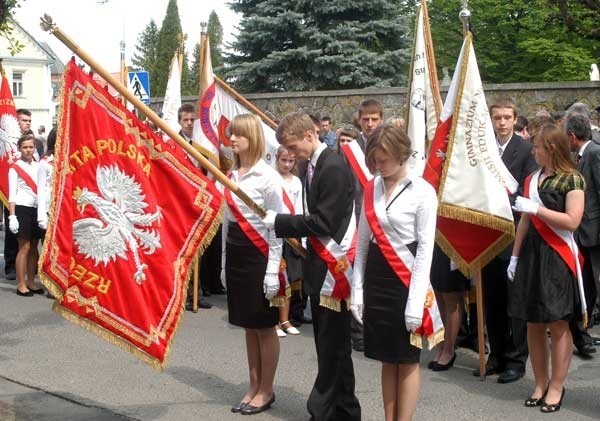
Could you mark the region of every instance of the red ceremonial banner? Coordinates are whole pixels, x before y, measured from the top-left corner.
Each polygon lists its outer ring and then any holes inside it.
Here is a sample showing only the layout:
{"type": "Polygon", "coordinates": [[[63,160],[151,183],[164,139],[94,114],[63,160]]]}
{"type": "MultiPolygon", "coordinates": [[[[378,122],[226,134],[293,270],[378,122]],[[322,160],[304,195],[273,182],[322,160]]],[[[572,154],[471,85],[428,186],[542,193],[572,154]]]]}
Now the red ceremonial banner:
{"type": "Polygon", "coordinates": [[[6,207],[8,207],[8,170],[17,159],[17,141],[21,135],[14,103],[12,95],[7,78],[2,73],[2,80],[0,86],[0,198],[6,207]]]}
{"type": "Polygon", "coordinates": [[[124,348],[155,368],[164,369],[170,347],[184,308],[188,275],[193,256],[211,240],[218,227],[222,198],[212,183],[186,159],[180,147],[173,140],[163,141],[71,61],[66,68],[55,155],[56,159],[49,224],[40,262],[41,281],[57,297],[53,309],[69,320],[124,348]]]}

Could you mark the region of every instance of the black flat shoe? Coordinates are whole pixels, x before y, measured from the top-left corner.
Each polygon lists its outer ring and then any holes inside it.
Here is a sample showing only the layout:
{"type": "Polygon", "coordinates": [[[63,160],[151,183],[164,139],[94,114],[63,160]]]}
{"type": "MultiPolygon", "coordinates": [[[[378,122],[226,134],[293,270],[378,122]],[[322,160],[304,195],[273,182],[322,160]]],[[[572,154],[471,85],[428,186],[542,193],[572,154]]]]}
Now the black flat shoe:
{"type": "Polygon", "coordinates": [[[238,413],[242,411],[249,403],[250,402],[240,402],[240,403],[231,407],[231,412],[234,413],[238,413]]]}
{"type": "Polygon", "coordinates": [[[16,292],[16,293],[18,296],[27,297],[31,297],[35,294],[31,291],[21,292],[21,291],[17,289],[16,292]]]}
{"type": "Polygon", "coordinates": [[[433,362],[431,370],[436,372],[441,371],[446,371],[453,367],[456,358],[456,354],[455,352],[451,360],[446,364],[441,364],[438,362],[433,362]]]}
{"type": "Polygon", "coordinates": [[[42,288],[38,288],[40,289],[28,289],[34,294],[43,295],[45,292],[46,291],[42,288]]]}
{"type": "Polygon", "coordinates": [[[268,402],[263,405],[259,407],[251,406],[253,405],[248,404],[242,409],[240,413],[243,415],[252,415],[257,414],[263,412],[271,407],[275,400],[275,395],[274,392],[271,398],[268,402]]]}
{"type": "Polygon", "coordinates": [[[549,404],[545,402],[545,399],[541,404],[540,411],[543,413],[552,413],[557,412],[560,410],[565,393],[565,388],[563,387],[561,395],[561,397],[558,403],[554,404],[549,404]]]}
{"type": "Polygon", "coordinates": [[[543,403],[547,393],[547,389],[540,398],[537,398],[531,397],[525,400],[524,405],[526,407],[534,407],[541,406],[543,403]]]}
{"type": "Polygon", "coordinates": [[[433,361],[433,360],[429,362],[427,366],[429,370],[430,369],[433,369],[434,365],[437,364],[437,361],[433,361]]]}

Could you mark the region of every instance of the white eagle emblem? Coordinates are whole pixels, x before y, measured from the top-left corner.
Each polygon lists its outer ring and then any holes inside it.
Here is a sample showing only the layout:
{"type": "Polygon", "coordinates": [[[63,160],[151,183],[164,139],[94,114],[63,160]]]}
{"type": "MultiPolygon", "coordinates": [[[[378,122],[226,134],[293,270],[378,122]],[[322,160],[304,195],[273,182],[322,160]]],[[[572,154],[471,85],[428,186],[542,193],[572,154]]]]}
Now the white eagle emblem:
{"type": "Polygon", "coordinates": [[[160,207],[153,213],[143,213],[148,204],[144,202],[145,197],[140,186],[133,177],[127,175],[115,165],[107,167],[98,166],[96,170],[97,183],[101,196],[84,188],[77,187],[73,196],[82,214],[86,205],[91,205],[97,212],[99,218],[85,218],[77,220],[73,223],[73,231],[74,241],[81,253],[94,260],[96,265],[102,262],[105,266],[110,260],[115,260],[119,257],[126,260],[126,253],[129,249],[133,255],[137,271],[134,275],[134,281],[140,284],[147,278],[144,271],[148,267],[140,261],[140,249],[146,254],[153,254],[157,248],[161,247],[159,231],[152,227],[155,223],[160,224],[162,217],[160,207]]]}
{"type": "Polygon", "coordinates": [[[0,115],[0,159],[8,158],[10,162],[14,162],[17,158],[17,142],[21,134],[20,128],[17,120],[14,115],[7,113],[0,115]]]}

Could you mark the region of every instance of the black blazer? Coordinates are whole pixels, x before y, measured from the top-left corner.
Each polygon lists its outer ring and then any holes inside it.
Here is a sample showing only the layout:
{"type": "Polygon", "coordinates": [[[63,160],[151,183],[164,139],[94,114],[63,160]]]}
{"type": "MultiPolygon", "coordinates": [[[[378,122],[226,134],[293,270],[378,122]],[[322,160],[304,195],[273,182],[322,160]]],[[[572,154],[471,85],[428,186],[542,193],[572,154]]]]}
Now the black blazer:
{"type": "MultiPolygon", "coordinates": [[[[307,188],[305,176],[303,180],[303,196],[306,195],[306,202],[310,215],[294,215],[278,214],[275,221],[275,229],[277,237],[296,237],[329,236],[339,243],[344,236],[351,218],[354,198],[354,179],[351,172],[341,156],[328,147],[321,153],[315,167],[311,186],[307,188]]],[[[304,262],[304,279],[305,291],[309,294],[319,294],[327,271],[326,265],[316,254],[308,242],[308,255],[304,262]]]]}
{"type": "Polygon", "coordinates": [[[600,146],[592,141],[588,145],[585,149],[578,165],[578,169],[583,176],[586,183],[584,213],[581,223],[575,234],[577,240],[583,247],[591,247],[600,245],[600,146]]]}

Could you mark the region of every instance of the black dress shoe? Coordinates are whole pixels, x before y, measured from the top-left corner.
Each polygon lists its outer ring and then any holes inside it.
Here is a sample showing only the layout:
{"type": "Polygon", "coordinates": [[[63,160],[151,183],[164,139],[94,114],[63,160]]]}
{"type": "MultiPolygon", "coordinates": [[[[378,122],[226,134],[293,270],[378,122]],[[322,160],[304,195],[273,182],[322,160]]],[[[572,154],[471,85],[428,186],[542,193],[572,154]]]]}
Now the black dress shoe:
{"type": "Polygon", "coordinates": [[[513,382],[517,381],[523,377],[524,373],[516,370],[514,369],[507,369],[503,372],[502,372],[498,378],[498,383],[500,383],[504,384],[513,382]]]}
{"type": "Polygon", "coordinates": [[[250,402],[240,402],[240,403],[231,407],[231,412],[234,413],[238,413],[242,411],[248,404],[250,402]]]}
{"type": "Polygon", "coordinates": [[[26,297],[30,297],[34,296],[34,293],[31,291],[21,292],[21,291],[17,289],[16,292],[17,295],[19,296],[26,297]]]}
{"type": "Polygon", "coordinates": [[[5,279],[8,280],[16,280],[16,272],[14,272],[10,271],[12,272],[7,272],[5,275],[5,279]]]}
{"type": "Polygon", "coordinates": [[[454,354],[450,361],[446,364],[441,364],[438,362],[433,362],[431,369],[432,371],[437,372],[442,371],[446,371],[453,367],[456,357],[456,353],[454,353],[454,354]]]}
{"type": "Polygon", "coordinates": [[[579,347],[577,347],[578,353],[582,356],[586,357],[590,357],[592,353],[596,353],[596,350],[594,346],[590,343],[586,343],[579,347]]]}
{"type": "Polygon", "coordinates": [[[298,327],[302,326],[302,321],[296,318],[290,318],[290,322],[294,327],[298,327]]]}
{"type": "Polygon", "coordinates": [[[252,415],[257,414],[263,412],[271,407],[271,406],[275,401],[275,395],[274,392],[270,400],[263,405],[259,407],[256,407],[249,404],[248,404],[239,412],[243,415],[252,415]]]}
{"type": "Polygon", "coordinates": [[[537,398],[531,397],[525,400],[524,405],[526,407],[534,407],[541,406],[544,402],[546,396],[547,390],[546,391],[540,398],[537,398]]]}
{"type": "Polygon", "coordinates": [[[211,291],[207,289],[202,288],[204,289],[200,290],[202,291],[202,296],[209,297],[207,296],[211,296],[211,291]]]}
{"type": "Polygon", "coordinates": [[[43,295],[45,292],[46,291],[42,288],[38,288],[40,289],[28,289],[34,294],[43,295]]]}
{"type": "Polygon", "coordinates": [[[201,298],[199,298],[198,301],[198,307],[204,309],[208,309],[212,308],[212,304],[211,304],[207,301],[201,298]]]}
{"type": "MultiPolygon", "coordinates": [[[[504,370],[502,370],[495,364],[487,364],[486,367],[485,376],[488,376],[498,374],[502,372],[504,370]]],[[[480,377],[480,372],[478,367],[477,369],[473,370],[472,374],[476,377],[480,377]]]]}
{"type": "Polygon", "coordinates": [[[312,324],[312,318],[308,317],[307,317],[303,315],[299,320],[303,323],[310,324],[312,324]]]}
{"type": "Polygon", "coordinates": [[[218,288],[216,289],[212,289],[210,292],[210,294],[215,295],[226,295],[227,292],[226,289],[222,288],[218,288]]]}
{"type": "Polygon", "coordinates": [[[563,387],[560,399],[558,403],[554,404],[550,404],[546,403],[545,398],[541,405],[540,411],[544,413],[552,413],[557,412],[560,410],[565,393],[565,388],[563,387]]]}
{"type": "Polygon", "coordinates": [[[360,341],[355,341],[352,343],[352,347],[355,351],[360,352],[364,352],[364,342],[360,341]]]}

